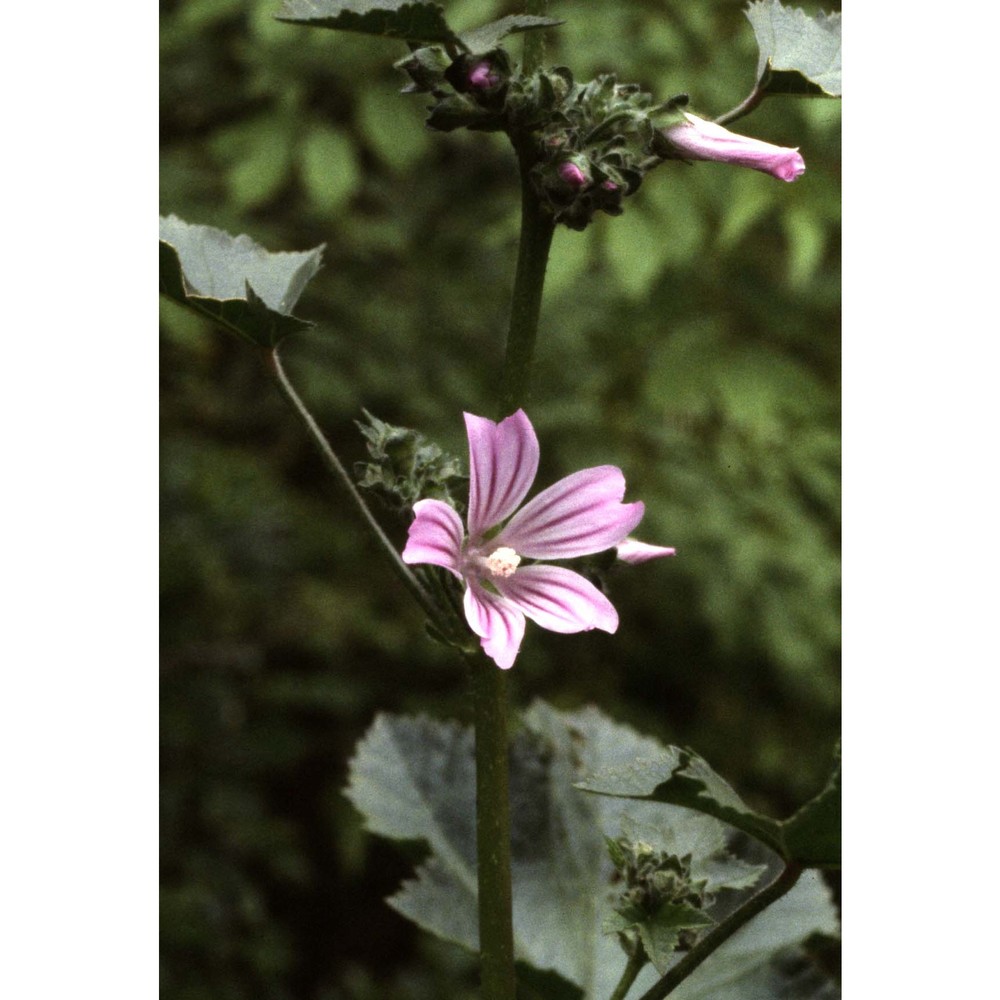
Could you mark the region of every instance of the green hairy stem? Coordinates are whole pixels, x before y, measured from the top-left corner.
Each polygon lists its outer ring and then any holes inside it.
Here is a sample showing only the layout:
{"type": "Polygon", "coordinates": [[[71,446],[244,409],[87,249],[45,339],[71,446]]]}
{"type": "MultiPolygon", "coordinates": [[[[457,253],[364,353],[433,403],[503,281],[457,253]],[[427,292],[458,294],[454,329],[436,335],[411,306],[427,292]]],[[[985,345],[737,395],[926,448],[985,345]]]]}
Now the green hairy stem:
{"type": "MultiPolygon", "coordinates": [[[[478,891],[481,974],[484,1000],[514,1000],[516,989],[512,927],[508,733],[508,674],[480,656],[473,659],[473,692],[476,738],[478,891]]],[[[528,172],[533,163],[530,138],[510,136],[518,154],[521,175],[522,203],[521,232],[512,298],[509,331],[501,386],[499,419],[505,418],[524,404],[528,392],[546,269],[554,226],[530,183],[528,172]]],[[[544,13],[545,2],[527,5],[529,13],[544,13]]]]}

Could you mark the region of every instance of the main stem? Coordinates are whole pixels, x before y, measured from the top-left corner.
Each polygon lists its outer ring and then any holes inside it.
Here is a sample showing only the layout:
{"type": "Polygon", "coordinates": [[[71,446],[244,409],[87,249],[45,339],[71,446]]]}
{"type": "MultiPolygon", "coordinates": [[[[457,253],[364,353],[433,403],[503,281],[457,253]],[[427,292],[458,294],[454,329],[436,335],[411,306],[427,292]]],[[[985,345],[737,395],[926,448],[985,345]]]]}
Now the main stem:
{"type": "Polygon", "coordinates": [[[525,403],[528,392],[548,257],[554,232],[554,224],[551,214],[546,212],[530,181],[529,171],[533,163],[534,151],[530,138],[512,136],[520,164],[522,195],[521,229],[505,361],[501,385],[500,402],[500,417],[509,416],[525,403]]]}
{"type": "MultiPolygon", "coordinates": [[[[514,1000],[516,993],[512,921],[508,730],[508,674],[481,657],[474,657],[471,665],[476,737],[478,897],[482,1000],[514,1000]]],[[[520,164],[522,188],[522,224],[512,300],[507,348],[501,386],[500,418],[507,416],[523,405],[527,395],[547,261],[555,224],[546,216],[527,176],[532,163],[532,146],[528,137],[512,138],[520,164]]]]}

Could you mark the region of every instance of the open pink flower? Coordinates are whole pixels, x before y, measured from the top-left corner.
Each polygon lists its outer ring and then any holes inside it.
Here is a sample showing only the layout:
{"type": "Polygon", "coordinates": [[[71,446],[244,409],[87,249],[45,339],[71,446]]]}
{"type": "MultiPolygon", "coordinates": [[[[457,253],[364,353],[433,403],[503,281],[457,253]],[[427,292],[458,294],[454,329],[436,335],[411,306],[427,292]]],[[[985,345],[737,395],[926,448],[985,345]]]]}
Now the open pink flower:
{"type": "Polygon", "coordinates": [[[767,173],[786,182],[794,181],[805,172],[805,162],[797,149],[782,147],[731,132],[720,125],[684,112],[685,121],[663,129],[663,136],[682,159],[726,162],[767,173]]]}
{"type": "Polygon", "coordinates": [[[613,634],[618,626],[618,614],[608,599],[583,576],[565,567],[541,564],[522,565],[522,559],[560,559],[578,557],[606,550],[621,544],[645,514],[643,503],[622,503],[626,485],[621,471],[613,466],[598,466],[569,475],[538,494],[515,514],[532,485],[538,468],[539,448],[534,429],[522,409],[498,423],[465,413],[470,455],[470,490],[466,531],[458,514],[444,502],[428,499],[417,502],[402,559],[409,564],[427,563],[444,567],[465,583],[464,611],[485,652],[504,670],[512,666],[520,647],[527,618],[554,632],[571,633],[598,628],[613,634]]]}

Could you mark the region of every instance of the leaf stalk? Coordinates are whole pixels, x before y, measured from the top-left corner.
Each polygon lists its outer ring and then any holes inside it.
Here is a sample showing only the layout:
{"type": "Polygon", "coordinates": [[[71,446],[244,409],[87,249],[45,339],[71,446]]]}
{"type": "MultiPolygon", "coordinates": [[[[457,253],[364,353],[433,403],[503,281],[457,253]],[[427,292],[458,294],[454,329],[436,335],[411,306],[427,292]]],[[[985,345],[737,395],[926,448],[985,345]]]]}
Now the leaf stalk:
{"type": "Polygon", "coordinates": [[[278,347],[276,346],[267,353],[268,366],[279,390],[299,419],[310,438],[318,449],[327,467],[341,483],[365,525],[389,560],[396,573],[413,596],[435,624],[441,627],[443,623],[441,610],[426,589],[402,560],[398,552],[377,521],[324,434],[287,377],[279,355],[278,347]]]}

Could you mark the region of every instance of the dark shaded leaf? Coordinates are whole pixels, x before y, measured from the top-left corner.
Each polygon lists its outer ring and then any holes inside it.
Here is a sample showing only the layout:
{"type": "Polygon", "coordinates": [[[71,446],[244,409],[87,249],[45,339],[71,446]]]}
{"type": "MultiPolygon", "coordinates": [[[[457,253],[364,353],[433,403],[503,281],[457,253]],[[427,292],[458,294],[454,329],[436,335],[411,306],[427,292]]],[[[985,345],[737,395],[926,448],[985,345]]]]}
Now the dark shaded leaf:
{"type": "Polygon", "coordinates": [[[841,96],[841,16],[839,12],[828,14],[821,12],[813,17],[798,8],[785,7],[777,0],[756,0],[748,6],[746,14],[752,25],[760,52],[757,71],[758,87],[770,94],[841,96]]]}
{"type": "Polygon", "coordinates": [[[314,323],[291,316],[291,311],[308,282],[318,271],[324,246],[301,252],[269,252],[244,235],[236,237],[213,227],[190,224],[174,216],[160,219],[160,292],[225,327],[256,346],[272,347],[287,335],[313,327],[314,323]]]}
{"type": "Polygon", "coordinates": [[[279,21],[310,26],[375,35],[414,42],[459,43],[458,36],[447,26],[442,5],[414,0],[286,0],[276,16],[279,21]]]}
{"type": "Polygon", "coordinates": [[[796,813],[783,823],[785,843],[790,857],[805,865],[820,867],[839,867],[841,862],[841,761],[838,747],[836,765],[827,785],[820,794],[808,802],[796,813]]]}

